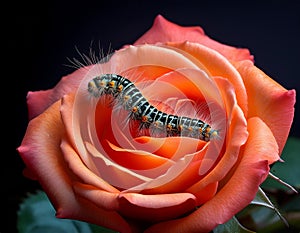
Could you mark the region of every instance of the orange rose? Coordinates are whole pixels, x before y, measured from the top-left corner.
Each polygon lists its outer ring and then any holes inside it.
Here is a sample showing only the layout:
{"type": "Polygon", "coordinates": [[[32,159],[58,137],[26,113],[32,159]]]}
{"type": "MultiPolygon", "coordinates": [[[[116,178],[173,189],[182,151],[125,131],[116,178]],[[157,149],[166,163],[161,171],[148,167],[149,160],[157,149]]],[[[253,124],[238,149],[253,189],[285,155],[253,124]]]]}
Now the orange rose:
{"type": "MultiPolygon", "coordinates": [[[[219,224],[225,223],[252,201],[260,185],[268,175],[269,165],[278,160],[286,141],[294,115],[295,90],[287,90],[270,78],[253,64],[253,58],[247,49],[241,49],[221,44],[207,37],[200,27],[182,27],[169,22],[160,15],[155,19],[154,26],[132,45],[127,46],[115,52],[108,61],[83,67],[63,78],[52,90],[28,92],[28,105],[30,120],[26,134],[18,150],[27,167],[24,172],[28,177],[38,180],[49,197],[57,212],[57,217],[76,219],[104,226],[120,232],[209,232],[219,224]],[[125,109],[126,98],[134,98],[130,93],[123,99],[112,99],[107,95],[99,97],[91,95],[87,90],[88,84],[95,77],[107,73],[118,74],[130,79],[148,101],[158,109],[165,113],[205,120],[218,135],[207,141],[188,136],[161,137],[159,130],[138,129],[142,126],[142,120],[132,120],[133,111],[125,109]]],[[[149,128],[157,126],[151,123],[149,128]]],[[[163,127],[167,126],[161,121],[163,127]]]]}

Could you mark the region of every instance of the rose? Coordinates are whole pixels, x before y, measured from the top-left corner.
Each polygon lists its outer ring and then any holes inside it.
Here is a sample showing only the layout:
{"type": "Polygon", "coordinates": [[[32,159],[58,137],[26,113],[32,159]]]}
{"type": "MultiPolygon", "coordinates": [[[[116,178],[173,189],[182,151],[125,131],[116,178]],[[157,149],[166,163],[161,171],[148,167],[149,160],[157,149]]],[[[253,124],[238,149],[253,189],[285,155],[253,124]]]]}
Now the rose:
{"type": "Polygon", "coordinates": [[[24,172],[28,177],[38,180],[49,197],[57,212],[57,217],[83,220],[110,228],[120,232],[207,232],[228,220],[250,203],[269,171],[269,165],[278,160],[286,141],[294,114],[295,90],[287,90],[270,78],[253,64],[253,58],[247,49],[240,49],[218,43],[206,36],[200,27],[181,27],[169,22],[159,15],[155,20],[153,27],[131,46],[127,46],[115,52],[108,62],[86,66],[65,77],[52,90],[29,92],[27,98],[30,121],[25,136],[18,150],[27,167],[24,172]],[[201,110],[201,116],[219,131],[219,138],[208,142],[188,137],[174,137],[160,138],[137,131],[142,135],[135,135],[133,129],[129,125],[134,120],[124,120],[129,113],[115,102],[110,105],[87,94],[87,85],[94,77],[104,73],[117,73],[133,79],[143,94],[159,108],[169,113],[188,114],[188,109],[201,110]],[[200,109],[194,108],[193,103],[200,100],[200,109]],[[117,110],[110,111],[117,105],[117,110]]]}

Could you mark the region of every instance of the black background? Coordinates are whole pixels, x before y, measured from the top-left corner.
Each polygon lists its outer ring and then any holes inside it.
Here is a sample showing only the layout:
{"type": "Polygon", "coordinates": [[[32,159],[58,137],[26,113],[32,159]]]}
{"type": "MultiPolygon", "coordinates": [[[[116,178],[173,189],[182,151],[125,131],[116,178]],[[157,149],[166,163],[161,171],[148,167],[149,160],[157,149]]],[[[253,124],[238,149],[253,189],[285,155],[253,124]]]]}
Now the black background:
{"type": "MultiPolygon", "coordinates": [[[[159,14],[173,22],[183,26],[201,26],[208,36],[223,43],[238,47],[248,48],[255,59],[255,64],[275,80],[288,89],[296,89],[300,94],[300,4],[296,1],[221,1],[188,1],[92,1],[85,1],[40,1],[36,3],[17,2],[12,6],[9,20],[1,22],[8,28],[8,43],[2,46],[9,50],[9,55],[6,60],[8,66],[3,67],[9,74],[7,78],[10,84],[5,101],[12,93],[16,102],[12,105],[9,100],[9,107],[13,107],[13,114],[8,114],[9,118],[14,119],[7,132],[11,132],[10,127],[15,126],[15,134],[12,139],[5,138],[5,144],[10,145],[9,151],[4,153],[5,163],[2,163],[1,175],[2,185],[1,192],[3,204],[1,209],[6,219],[1,218],[0,233],[15,232],[16,216],[19,201],[29,192],[39,187],[36,182],[28,180],[22,176],[23,163],[16,151],[24,135],[28,121],[27,117],[26,92],[52,88],[62,77],[74,71],[75,69],[64,65],[70,63],[66,58],[80,58],[75,47],[84,53],[88,53],[92,40],[95,51],[99,50],[98,43],[105,52],[110,48],[117,49],[126,44],[131,44],[151,27],[154,19],[159,14]]],[[[297,100],[295,118],[290,135],[299,137],[300,127],[300,101],[297,100]]],[[[7,128],[4,122],[2,129],[7,128]]]]}

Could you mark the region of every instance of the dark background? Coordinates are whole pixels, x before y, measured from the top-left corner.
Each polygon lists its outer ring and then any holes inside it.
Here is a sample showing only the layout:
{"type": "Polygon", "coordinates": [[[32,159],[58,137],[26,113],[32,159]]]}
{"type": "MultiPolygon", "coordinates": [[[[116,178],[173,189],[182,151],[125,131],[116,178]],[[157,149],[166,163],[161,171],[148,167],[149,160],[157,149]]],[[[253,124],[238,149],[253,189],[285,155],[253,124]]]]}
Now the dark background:
{"type": "MultiPolygon", "coordinates": [[[[1,190],[2,212],[7,219],[1,218],[0,233],[11,233],[16,232],[16,212],[20,201],[25,195],[39,187],[36,182],[28,180],[22,176],[23,163],[16,151],[24,135],[28,121],[27,117],[26,92],[52,88],[62,77],[74,71],[75,69],[64,65],[71,63],[66,59],[74,57],[80,59],[75,47],[83,53],[88,53],[92,41],[95,52],[99,51],[98,43],[104,51],[108,51],[110,47],[116,50],[126,44],[131,44],[151,27],[154,19],[159,14],[173,22],[183,26],[201,26],[208,36],[223,43],[238,47],[247,47],[254,56],[256,65],[287,89],[295,89],[300,94],[300,4],[296,1],[229,1],[141,1],[40,1],[33,4],[26,1],[20,3],[16,2],[12,9],[8,22],[3,21],[4,25],[9,25],[8,42],[7,46],[13,58],[7,59],[10,66],[4,68],[8,70],[10,74],[8,78],[10,83],[9,89],[14,95],[13,114],[9,114],[14,121],[10,126],[15,126],[15,134],[10,141],[7,136],[5,142],[11,149],[3,155],[8,162],[2,163],[1,174],[2,186],[1,190]]],[[[300,137],[300,101],[297,100],[295,118],[290,135],[300,137]]]]}

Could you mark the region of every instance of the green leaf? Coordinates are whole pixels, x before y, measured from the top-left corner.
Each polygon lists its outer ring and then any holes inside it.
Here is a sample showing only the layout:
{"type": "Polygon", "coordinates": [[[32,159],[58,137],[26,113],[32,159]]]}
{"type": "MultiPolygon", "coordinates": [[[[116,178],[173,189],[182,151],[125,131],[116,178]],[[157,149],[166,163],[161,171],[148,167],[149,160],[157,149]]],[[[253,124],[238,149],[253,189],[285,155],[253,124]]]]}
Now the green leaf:
{"type": "Polygon", "coordinates": [[[271,209],[275,211],[275,212],[278,216],[285,224],[287,226],[288,226],[288,222],[286,220],[281,214],[279,211],[273,204],[261,188],[260,187],[254,199],[250,204],[266,207],[271,209]]]}
{"type": "MultiPolygon", "coordinates": [[[[299,212],[300,215],[300,195],[298,195],[300,194],[296,195],[288,199],[288,201],[287,201],[282,205],[281,209],[282,209],[287,212],[299,212]]],[[[300,221],[299,222],[300,224],[300,221]]]]}
{"type": "MultiPolygon", "coordinates": [[[[282,153],[281,158],[285,162],[276,162],[272,167],[270,171],[274,175],[290,185],[297,188],[300,188],[300,171],[299,167],[300,163],[300,138],[293,137],[289,137],[282,153]]],[[[288,188],[279,182],[273,179],[267,178],[265,182],[263,183],[261,187],[267,189],[279,189],[288,190],[288,188]]]]}
{"type": "Polygon", "coordinates": [[[214,229],[213,232],[214,233],[233,233],[231,232],[238,233],[254,233],[254,232],[248,229],[241,225],[235,216],[234,217],[224,224],[221,224],[214,229]]]}
{"type": "Polygon", "coordinates": [[[119,233],[115,231],[110,229],[99,226],[98,225],[90,224],[91,229],[93,233],[119,233]]]}
{"type": "Polygon", "coordinates": [[[29,194],[20,205],[18,212],[17,228],[19,233],[51,233],[55,232],[64,233],[92,233],[89,224],[81,221],[65,219],[60,219],[55,217],[55,211],[48,198],[43,191],[39,191],[34,194],[29,194]]]}
{"type": "Polygon", "coordinates": [[[290,212],[286,217],[290,225],[288,228],[280,221],[276,221],[271,224],[267,224],[262,227],[259,232],[262,233],[299,233],[300,231],[300,213],[298,212],[290,212]]]}

